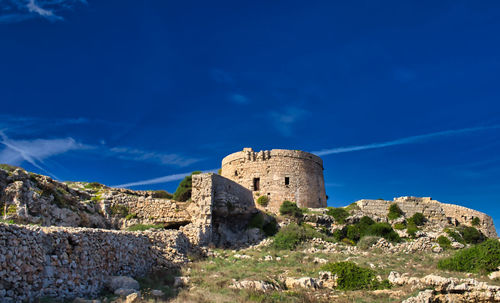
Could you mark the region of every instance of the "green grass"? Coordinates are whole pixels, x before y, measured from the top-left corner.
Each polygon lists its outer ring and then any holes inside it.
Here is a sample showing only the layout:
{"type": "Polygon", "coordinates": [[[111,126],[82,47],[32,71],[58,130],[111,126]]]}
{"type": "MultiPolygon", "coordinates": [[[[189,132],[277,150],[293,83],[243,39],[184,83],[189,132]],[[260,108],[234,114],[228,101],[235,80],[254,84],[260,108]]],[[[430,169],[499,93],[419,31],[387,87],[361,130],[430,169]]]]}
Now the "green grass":
{"type": "Polygon", "coordinates": [[[458,251],[451,257],[440,260],[438,264],[438,268],[444,270],[467,272],[481,272],[488,273],[496,270],[500,264],[500,242],[495,239],[489,239],[482,243],[463,250],[458,251]]]}
{"type": "Polygon", "coordinates": [[[451,247],[451,242],[447,237],[443,236],[439,236],[437,239],[437,243],[444,249],[450,249],[451,247]]]}

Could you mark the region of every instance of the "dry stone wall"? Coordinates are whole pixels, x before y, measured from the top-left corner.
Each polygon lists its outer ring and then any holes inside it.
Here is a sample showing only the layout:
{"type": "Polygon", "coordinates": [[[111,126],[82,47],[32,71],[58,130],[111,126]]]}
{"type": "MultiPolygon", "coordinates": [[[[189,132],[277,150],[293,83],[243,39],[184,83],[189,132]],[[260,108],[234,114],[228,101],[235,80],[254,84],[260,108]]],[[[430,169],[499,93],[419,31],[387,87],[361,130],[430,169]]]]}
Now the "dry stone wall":
{"type": "Polygon", "coordinates": [[[249,236],[246,229],[246,224],[252,215],[257,211],[253,199],[252,193],[247,189],[233,181],[216,174],[201,174],[192,176],[192,205],[188,210],[192,217],[192,223],[180,229],[187,234],[190,239],[194,244],[203,245],[212,244],[216,246],[223,246],[240,242],[245,242],[249,241],[249,236]]]}
{"type": "Polygon", "coordinates": [[[222,176],[234,181],[252,191],[255,201],[261,196],[268,196],[270,201],[266,209],[273,212],[278,212],[280,206],[285,199],[296,202],[299,207],[307,207],[311,208],[326,207],[326,197],[323,174],[323,162],[318,156],[302,151],[277,149],[255,152],[250,147],[227,156],[222,160],[222,176]]]}
{"type": "Polygon", "coordinates": [[[185,254],[188,247],[188,242],[184,235],[177,231],[145,232],[129,232],[82,228],[24,226],[0,223],[0,302],[9,302],[32,301],[36,298],[48,297],[71,298],[78,296],[93,296],[101,291],[109,276],[120,275],[141,276],[155,268],[170,267],[186,261],[185,254]]]}
{"type": "Polygon", "coordinates": [[[489,237],[498,237],[491,217],[479,211],[456,205],[443,203],[433,200],[429,197],[400,197],[393,200],[395,201],[379,200],[372,200],[364,199],[356,202],[363,213],[372,216],[376,216],[382,218],[386,218],[388,213],[389,207],[392,203],[396,203],[404,213],[406,217],[410,217],[414,214],[418,212],[422,213],[428,221],[443,225],[452,224],[457,225],[458,223],[468,225],[472,225],[472,221],[476,216],[480,221],[480,225],[476,227],[489,237]]]}

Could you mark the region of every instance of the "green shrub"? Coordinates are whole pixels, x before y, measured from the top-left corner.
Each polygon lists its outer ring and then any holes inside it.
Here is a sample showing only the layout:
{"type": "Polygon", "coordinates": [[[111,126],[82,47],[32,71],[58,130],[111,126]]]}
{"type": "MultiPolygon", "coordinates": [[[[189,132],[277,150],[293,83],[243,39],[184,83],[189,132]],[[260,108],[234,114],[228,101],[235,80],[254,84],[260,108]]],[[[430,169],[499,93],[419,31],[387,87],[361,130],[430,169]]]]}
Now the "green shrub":
{"type": "Polygon", "coordinates": [[[265,235],[269,237],[275,235],[278,231],[279,229],[278,224],[275,218],[274,217],[270,217],[272,218],[268,222],[263,225],[262,229],[265,235]]]}
{"type": "Polygon", "coordinates": [[[279,210],[281,215],[285,215],[292,216],[298,218],[300,218],[302,215],[303,214],[301,209],[297,207],[296,203],[286,200],[285,200],[280,207],[280,209],[279,210]]]}
{"type": "Polygon", "coordinates": [[[262,213],[260,211],[252,216],[248,224],[248,228],[257,228],[262,229],[262,228],[264,224],[264,217],[262,213]]]}
{"type": "Polygon", "coordinates": [[[173,195],[173,199],[177,201],[183,202],[187,201],[191,199],[192,189],[192,176],[197,174],[201,174],[201,172],[200,171],[196,171],[191,173],[191,175],[185,177],[180,183],[178,187],[173,195]]]}
{"type": "Polygon", "coordinates": [[[479,231],[475,228],[470,226],[464,226],[466,227],[461,227],[460,230],[462,234],[462,236],[465,242],[469,244],[477,244],[482,242],[485,240],[485,236],[479,231]]]}
{"type": "Polygon", "coordinates": [[[443,236],[439,236],[437,239],[437,243],[444,249],[448,249],[451,248],[451,242],[447,237],[443,236]]]}
{"type": "Polygon", "coordinates": [[[272,246],[276,249],[283,250],[291,250],[295,249],[298,245],[307,239],[306,234],[304,228],[294,223],[292,223],[280,229],[280,231],[275,235],[274,241],[272,246]]]}
{"type": "Polygon", "coordinates": [[[403,211],[401,210],[397,204],[398,203],[392,203],[389,208],[388,216],[387,216],[389,220],[394,220],[402,216],[403,215],[403,211]]]}
{"type": "Polygon", "coordinates": [[[325,271],[330,271],[333,275],[337,275],[337,289],[344,290],[358,290],[365,289],[372,290],[386,288],[390,287],[390,284],[387,280],[380,282],[377,279],[374,271],[370,269],[360,267],[352,262],[339,262],[335,263],[328,263],[320,268],[325,271]]]}
{"type": "Polygon", "coordinates": [[[408,222],[417,226],[421,226],[424,225],[425,221],[425,218],[423,214],[418,212],[413,215],[413,216],[408,219],[408,222]]]}
{"type": "Polygon", "coordinates": [[[370,225],[366,233],[366,235],[377,236],[382,237],[391,242],[399,242],[400,238],[398,234],[394,231],[389,223],[377,223],[370,225]]]}
{"type": "Polygon", "coordinates": [[[465,244],[465,242],[462,236],[457,232],[449,229],[445,229],[446,232],[453,240],[462,244],[465,244]]]}
{"type": "Polygon", "coordinates": [[[124,206],[126,205],[118,204],[116,204],[110,207],[110,213],[113,217],[114,216],[126,217],[129,213],[128,207],[124,206]]]}
{"type": "Polygon", "coordinates": [[[495,239],[489,239],[480,244],[475,245],[469,248],[458,251],[451,257],[443,259],[438,262],[438,268],[444,270],[448,270],[466,272],[488,273],[496,270],[500,264],[500,242],[495,239]]]}
{"type": "Polygon", "coordinates": [[[348,211],[343,208],[341,208],[327,207],[327,211],[326,214],[334,218],[336,223],[342,224],[345,223],[345,219],[350,215],[348,211]]]}
{"type": "Polygon", "coordinates": [[[157,190],[153,192],[152,196],[153,198],[164,199],[171,199],[173,198],[173,194],[166,192],[168,191],[162,190],[157,190]]]}
{"type": "Polygon", "coordinates": [[[363,250],[367,250],[369,249],[381,239],[381,237],[373,236],[363,236],[365,237],[361,238],[357,244],[358,248],[362,249],[363,250]]]}
{"type": "Polygon", "coordinates": [[[408,235],[409,235],[413,238],[417,237],[416,236],[416,232],[417,233],[419,229],[413,224],[409,224],[407,227],[407,231],[408,235]]]}
{"type": "Polygon", "coordinates": [[[97,190],[102,188],[103,186],[103,185],[97,182],[92,182],[87,184],[83,187],[87,189],[97,190]]]}
{"type": "Polygon", "coordinates": [[[264,196],[260,196],[257,200],[257,203],[262,206],[265,207],[268,205],[269,201],[269,197],[266,195],[262,195],[264,196]]]}
{"type": "Polygon", "coordinates": [[[125,217],[126,220],[129,220],[138,218],[137,214],[133,213],[129,213],[131,214],[127,214],[125,217]]]}
{"type": "Polygon", "coordinates": [[[406,228],[405,224],[403,223],[398,223],[394,224],[394,229],[398,230],[402,230],[406,228]]]}
{"type": "Polygon", "coordinates": [[[344,208],[347,212],[351,213],[356,210],[360,210],[360,207],[356,204],[358,203],[354,202],[344,208]]]}
{"type": "Polygon", "coordinates": [[[471,222],[473,226],[479,226],[480,224],[480,219],[478,217],[474,217],[472,220],[472,222],[471,222]]]}
{"type": "Polygon", "coordinates": [[[160,229],[164,228],[164,225],[162,224],[156,224],[158,225],[150,224],[136,224],[127,228],[128,231],[143,231],[151,229],[160,229]]]}
{"type": "Polygon", "coordinates": [[[350,239],[346,238],[343,238],[341,242],[347,245],[352,246],[356,245],[356,242],[350,239]]]}

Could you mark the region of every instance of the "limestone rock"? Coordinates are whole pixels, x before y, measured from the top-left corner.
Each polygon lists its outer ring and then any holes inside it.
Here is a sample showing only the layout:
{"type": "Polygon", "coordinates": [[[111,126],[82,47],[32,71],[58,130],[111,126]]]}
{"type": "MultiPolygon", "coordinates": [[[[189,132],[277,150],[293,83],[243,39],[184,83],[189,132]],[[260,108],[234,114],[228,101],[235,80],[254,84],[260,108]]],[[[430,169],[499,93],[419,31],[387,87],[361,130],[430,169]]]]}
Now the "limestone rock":
{"type": "Polygon", "coordinates": [[[126,289],[139,290],[140,287],[139,282],[132,278],[127,276],[115,276],[111,277],[108,283],[108,288],[113,292],[119,289],[126,289]]]}
{"type": "Polygon", "coordinates": [[[243,281],[233,281],[233,283],[229,286],[230,288],[239,289],[248,289],[262,292],[278,290],[279,288],[273,284],[268,282],[262,281],[241,280],[243,281]]]}
{"type": "Polygon", "coordinates": [[[308,277],[304,277],[296,279],[295,278],[288,277],[285,281],[285,286],[289,289],[295,289],[299,288],[310,289],[314,290],[322,287],[322,285],[321,280],[308,277]]]}

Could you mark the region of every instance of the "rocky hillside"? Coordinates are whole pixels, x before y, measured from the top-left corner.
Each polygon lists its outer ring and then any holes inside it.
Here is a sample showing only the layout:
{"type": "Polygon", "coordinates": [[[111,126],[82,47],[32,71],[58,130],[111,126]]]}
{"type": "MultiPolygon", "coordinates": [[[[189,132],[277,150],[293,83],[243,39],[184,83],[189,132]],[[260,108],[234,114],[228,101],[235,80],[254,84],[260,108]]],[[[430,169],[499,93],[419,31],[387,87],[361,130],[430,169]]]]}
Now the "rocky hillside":
{"type": "Polygon", "coordinates": [[[173,201],[170,194],[164,191],[135,191],[117,188],[111,188],[98,183],[74,182],[58,182],[46,176],[35,174],[13,166],[3,165],[0,168],[0,212],[3,220],[15,223],[32,224],[48,226],[86,227],[112,229],[124,229],[138,224],[161,225],[165,227],[176,228],[189,223],[190,217],[187,210],[189,203],[173,201]]]}
{"type": "Polygon", "coordinates": [[[268,214],[255,210],[252,197],[242,200],[243,191],[211,175],[201,176],[193,183],[193,201],[183,202],[174,201],[168,193],[161,191],[136,191],[112,188],[97,183],[61,182],[14,167],[2,165],[0,171],[0,298],[1,302],[32,301],[42,296],[44,302],[61,302],[86,293],[87,299],[76,298],[75,302],[376,302],[500,302],[500,245],[491,217],[476,211],[426,198],[403,197],[392,200],[361,200],[345,207],[317,209],[298,208],[292,201],[284,201],[278,214],[268,214]],[[200,245],[192,239],[200,238],[211,233],[211,243],[200,245]],[[206,187],[205,181],[215,182],[206,187]]]}

